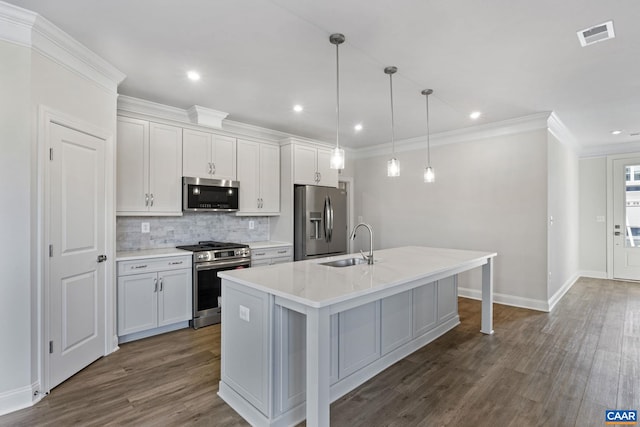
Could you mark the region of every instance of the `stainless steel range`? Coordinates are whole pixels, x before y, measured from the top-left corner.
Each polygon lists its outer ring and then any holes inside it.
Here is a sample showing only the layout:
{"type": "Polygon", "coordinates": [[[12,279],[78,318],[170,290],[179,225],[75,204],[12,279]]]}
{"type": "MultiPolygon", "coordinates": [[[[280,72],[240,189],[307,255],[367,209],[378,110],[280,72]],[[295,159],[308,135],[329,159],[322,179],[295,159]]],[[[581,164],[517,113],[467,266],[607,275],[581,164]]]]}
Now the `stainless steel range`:
{"type": "Polygon", "coordinates": [[[246,268],[250,267],[251,261],[251,253],[248,245],[213,241],[202,241],[195,245],[177,246],[178,249],[193,251],[193,318],[191,325],[195,329],[220,322],[221,316],[220,298],[221,294],[221,279],[217,276],[217,272],[228,270],[246,268]]]}

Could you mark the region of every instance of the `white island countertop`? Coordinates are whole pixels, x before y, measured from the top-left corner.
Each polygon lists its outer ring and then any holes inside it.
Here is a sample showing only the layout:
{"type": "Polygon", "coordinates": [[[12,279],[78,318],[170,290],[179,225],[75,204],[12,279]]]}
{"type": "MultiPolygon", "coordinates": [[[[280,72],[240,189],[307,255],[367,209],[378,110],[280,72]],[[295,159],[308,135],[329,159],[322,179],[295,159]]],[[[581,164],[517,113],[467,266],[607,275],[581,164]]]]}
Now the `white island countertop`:
{"type": "Polygon", "coordinates": [[[440,273],[450,274],[456,270],[464,271],[486,263],[488,259],[495,257],[497,253],[463,250],[410,246],[374,251],[374,265],[361,264],[345,267],[336,267],[321,265],[322,262],[355,257],[361,258],[360,254],[355,254],[287,263],[241,270],[230,270],[218,273],[220,277],[296,302],[309,307],[320,308],[363,296],[417,280],[436,276],[440,273]]]}

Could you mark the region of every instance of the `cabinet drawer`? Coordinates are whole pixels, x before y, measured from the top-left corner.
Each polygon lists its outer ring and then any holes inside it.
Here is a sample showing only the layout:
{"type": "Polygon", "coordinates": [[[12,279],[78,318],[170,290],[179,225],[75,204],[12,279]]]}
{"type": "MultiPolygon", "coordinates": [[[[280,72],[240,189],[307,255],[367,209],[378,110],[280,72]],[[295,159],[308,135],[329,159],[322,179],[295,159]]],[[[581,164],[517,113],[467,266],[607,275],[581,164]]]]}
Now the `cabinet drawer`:
{"type": "Polygon", "coordinates": [[[119,276],[149,272],[154,272],[173,269],[186,268],[191,268],[191,256],[178,256],[176,257],[170,257],[134,260],[128,261],[119,261],[117,275],[119,276]]]}
{"type": "Polygon", "coordinates": [[[292,254],[292,249],[291,245],[286,247],[279,247],[260,249],[252,249],[251,254],[252,260],[259,260],[267,258],[271,258],[290,257],[292,254]]]}

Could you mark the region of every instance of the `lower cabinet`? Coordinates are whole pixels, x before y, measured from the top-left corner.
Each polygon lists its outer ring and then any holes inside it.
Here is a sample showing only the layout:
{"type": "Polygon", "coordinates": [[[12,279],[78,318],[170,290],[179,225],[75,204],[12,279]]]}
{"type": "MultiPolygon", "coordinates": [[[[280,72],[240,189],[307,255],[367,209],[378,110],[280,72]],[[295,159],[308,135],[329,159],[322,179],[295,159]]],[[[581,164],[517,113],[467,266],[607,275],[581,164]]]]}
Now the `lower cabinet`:
{"type": "Polygon", "coordinates": [[[293,260],[293,251],[292,246],[288,246],[251,249],[251,266],[254,267],[265,265],[270,265],[294,261],[293,260]]]}
{"type": "Polygon", "coordinates": [[[119,273],[117,281],[117,303],[118,335],[123,336],[163,327],[192,319],[192,273],[190,256],[183,259],[173,258],[119,262],[118,267],[119,273]]]}

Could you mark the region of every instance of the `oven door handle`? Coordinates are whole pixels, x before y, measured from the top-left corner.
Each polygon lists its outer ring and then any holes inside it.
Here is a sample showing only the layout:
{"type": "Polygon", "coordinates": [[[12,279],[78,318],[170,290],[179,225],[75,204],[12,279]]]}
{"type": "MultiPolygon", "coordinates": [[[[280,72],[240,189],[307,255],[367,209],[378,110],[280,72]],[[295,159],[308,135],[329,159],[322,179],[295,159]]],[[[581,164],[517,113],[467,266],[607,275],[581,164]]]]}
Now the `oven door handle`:
{"type": "Polygon", "coordinates": [[[245,266],[249,267],[251,262],[247,259],[238,261],[219,262],[217,261],[213,262],[209,262],[197,264],[194,265],[196,271],[216,269],[222,267],[245,266]]]}

